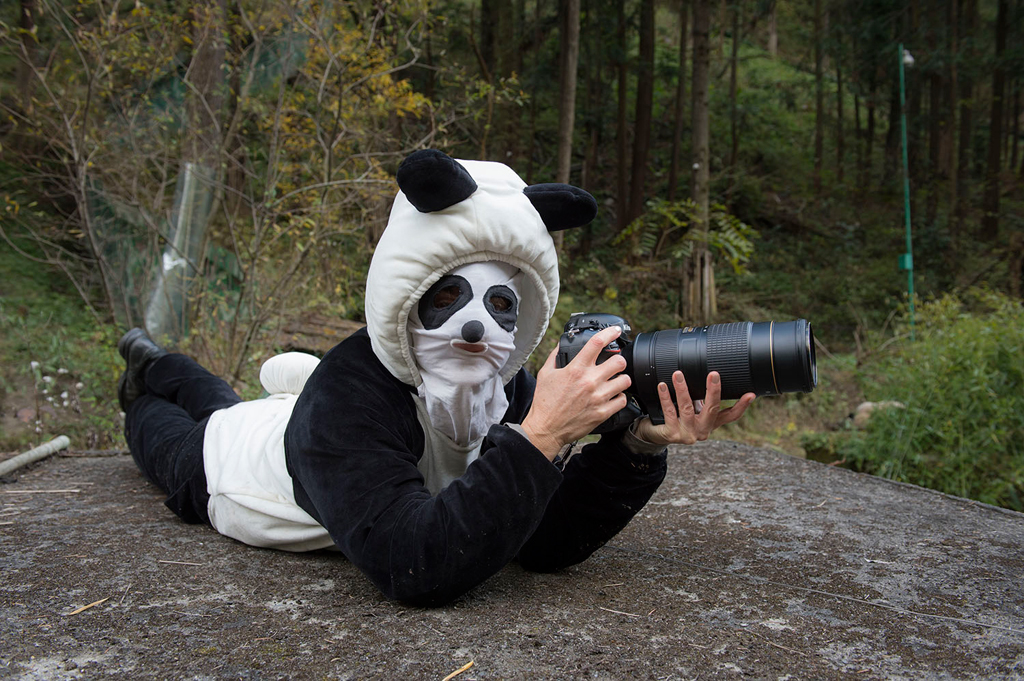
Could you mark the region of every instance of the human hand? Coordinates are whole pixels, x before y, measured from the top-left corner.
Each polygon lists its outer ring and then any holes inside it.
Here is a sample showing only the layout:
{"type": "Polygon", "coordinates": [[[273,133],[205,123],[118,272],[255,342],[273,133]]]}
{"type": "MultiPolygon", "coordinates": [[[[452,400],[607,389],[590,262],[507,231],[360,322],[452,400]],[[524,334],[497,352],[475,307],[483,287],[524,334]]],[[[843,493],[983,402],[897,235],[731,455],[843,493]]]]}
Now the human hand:
{"type": "Polygon", "coordinates": [[[672,377],[675,390],[677,409],[670,396],[669,387],[662,381],[658,386],[658,394],[665,421],[663,425],[654,425],[648,417],[639,421],[635,433],[640,439],[657,444],[690,444],[705,440],[712,431],[720,426],[738,420],[755,398],[754,393],[746,393],[731,407],[721,410],[721,381],[718,372],[709,372],[705,399],[702,405],[690,399],[689,393],[682,371],[675,371],[672,377]]]}
{"type": "Polygon", "coordinates": [[[626,360],[620,356],[613,356],[600,364],[596,363],[601,350],[621,335],[621,329],[615,326],[604,329],[590,338],[573,360],[563,368],[555,368],[556,347],[538,373],[532,406],[521,426],[529,439],[549,460],[553,460],[561,448],[591,432],[595,427],[626,406],[626,398],[623,392],[631,383],[629,376],[622,373],[626,368],[626,360]]]}

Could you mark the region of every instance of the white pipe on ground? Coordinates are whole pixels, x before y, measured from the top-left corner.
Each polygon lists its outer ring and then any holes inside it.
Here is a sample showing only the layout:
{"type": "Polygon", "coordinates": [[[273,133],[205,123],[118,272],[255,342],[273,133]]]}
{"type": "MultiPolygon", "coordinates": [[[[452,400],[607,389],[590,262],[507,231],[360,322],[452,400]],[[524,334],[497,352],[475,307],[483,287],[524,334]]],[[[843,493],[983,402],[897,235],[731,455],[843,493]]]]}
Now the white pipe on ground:
{"type": "Polygon", "coordinates": [[[0,463],[0,477],[4,476],[12,472],[21,467],[47,457],[69,446],[71,442],[67,436],[61,435],[51,441],[30,450],[0,463]]]}

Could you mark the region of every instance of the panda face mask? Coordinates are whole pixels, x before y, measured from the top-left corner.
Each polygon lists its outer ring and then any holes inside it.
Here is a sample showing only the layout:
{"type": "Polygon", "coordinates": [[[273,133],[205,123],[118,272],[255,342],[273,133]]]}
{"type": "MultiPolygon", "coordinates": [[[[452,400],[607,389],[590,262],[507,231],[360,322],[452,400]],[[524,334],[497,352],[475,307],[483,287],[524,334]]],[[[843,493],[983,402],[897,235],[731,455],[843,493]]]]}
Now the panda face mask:
{"type": "Polygon", "coordinates": [[[498,422],[508,406],[500,373],[513,353],[522,274],[513,266],[495,260],[468,264],[454,269],[440,279],[427,291],[414,309],[408,324],[412,351],[423,380],[418,392],[424,398],[432,426],[459,444],[468,444],[483,436],[490,425],[498,422]]]}

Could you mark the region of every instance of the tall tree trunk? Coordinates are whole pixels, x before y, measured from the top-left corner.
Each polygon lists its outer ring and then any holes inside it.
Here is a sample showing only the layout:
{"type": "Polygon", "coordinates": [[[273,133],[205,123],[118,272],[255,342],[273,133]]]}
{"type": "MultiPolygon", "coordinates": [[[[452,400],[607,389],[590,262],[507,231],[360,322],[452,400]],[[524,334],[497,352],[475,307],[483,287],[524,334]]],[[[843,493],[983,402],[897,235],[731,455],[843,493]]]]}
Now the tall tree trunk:
{"type": "Polygon", "coordinates": [[[1012,90],[1012,76],[1009,83],[1005,83],[1005,73],[1004,75],[1004,101],[1003,112],[1004,118],[1002,126],[1002,139],[1001,168],[1006,166],[1010,151],[1010,133],[1012,126],[1012,107],[1011,103],[1012,99],[1009,95],[1012,90]]]}
{"type": "MultiPolygon", "coordinates": [[[[695,0],[693,7],[693,72],[691,113],[692,117],[693,189],[693,198],[697,206],[698,228],[706,234],[709,227],[709,192],[710,188],[709,155],[709,122],[708,113],[710,0],[695,0]]],[[[696,323],[709,323],[716,311],[713,264],[705,239],[699,239],[695,243],[692,255],[683,275],[682,308],[683,318],[696,323]]]]}
{"type": "MultiPolygon", "coordinates": [[[[900,149],[901,145],[900,132],[900,101],[899,82],[896,80],[891,83],[888,111],[888,126],[885,141],[883,174],[880,186],[886,186],[896,174],[900,163],[900,149]]],[[[908,115],[908,153],[910,169],[910,178],[912,186],[917,186],[917,181],[914,173],[915,167],[915,137],[912,122],[918,118],[908,115]]]]}
{"type": "Polygon", "coordinates": [[[526,4],[525,0],[514,0],[514,24],[513,28],[514,42],[514,71],[521,76],[524,70],[524,51],[526,19],[525,18],[526,4]]]}
{"type": "MultiPolygon", "coordinates": [[[[575,116],[575,105],[579,51],[580,17],[580,0],[561,0],[561,32],[559,93],[559,123],[558,132],[556,182],[569,183],[571,169],[575,116]]],[[[565,234],[560,231],[554,234],[554,241],[557,247],[561,248],[565,234]]]]}
{"type": "Polygon", "coordinates": [[[873,72],[869,78],[869,90],[867,102],[867,116],[864,145],[864,163],[862,168],[861,189],[867,189],[873,169],[873,151],[876,134],[877,82],[873,72]]]}
{"type": "Polygon", "coordinates": [[[708,214],[710,173],[709,172],[709,120],[708,116],[710,51],[709,38],[710,12],[710,0],[693,0],[693,15],[692,43],[693,47],[691,99],[691,146],[694,170],[692,174],[692,196],[698,207],[698,218],[705,222],[708,214]]]}
{"type": "MultiPolygon", "coordinates": [[[[971,143],[973,119],[973,78],[971,70],[958,73],[960,110],[959,133],[959,145],[957,163],[957,181],[956,200],[953,211],[954,215],[954,231],[950,237],[955,248],[963,231],[968,203],[967,183],[970,175],[971,143]]],[[[962,19],[964,28],[963,35],[970,38],[967,43],[968,47],[965,51],[964,62],[970,62],[973,52],[975,18],[977,9],[977,0],[965,0],[962,11],[962,19]]]]}
{"type": "Polygon", "coordinates": [[[1011,140],[1009,169],[1013,170],[1017,168],[1019,143],[1019,135],[1020,131],[1019,124],[1021,108],[1020,107],[1020,87],[1018,83],[1013,89],[1013,101],[1011,121],[1011,129],[1010,134],[1011,140]]]}
{"type": "MultiPolygon", "coordinates": [[[[923,165],[919,157],[921,131],[925,127],[921,124],[922,116],[922,101],[925,79],[915,71],[906,72],[906,86],[908,154],[909,173],[912,190],[921,185],[927,179],[923,177],[923,165]]],[[[886,158],[887,167],[886,174],[890,178],[899,162],[899,119],[894,115],[890,115],[891,135],[887,137],[886,158]]],[[[895,38],[903,37],[903,42],[917,39],[921,23],[920,0],[909,0],[909,24],[904,33],[900,35],[898,26],[895,38]]],[[[898,107],[899,101],[898,86],[893,86],[892,105],[898,107]]],[[[911,199],[912,203],[916,194],[912,191],[911,199]]],[[[912,208],[912,214],[916,214],[916,209],[912,208]]]]}
{"type": "Polygon", "coordinates": [[[717,48],[717,52],[720,58],[724,56],[724,41],[727,23],[727,16],[728,0],[720,0],[719,9],[719,27],[717,48]]]}
{"type": "Polygon", "coordinates": [[[957,60],[959,56],[959,0],[950,0],[946,22],[950,29],[950,55],[948,72],[949,76],[946,105],[948,122],[945,130],[947,150],[946,163],[946,173],[948,178],[949,196],[949,206],[947,214],[947,221],[950,237],[947,261],[955,273],[957,258],[957,250],[954,238],[955,229],[953,217],[957,208],[959,186],[956,147],[956,116],[957,98],[959,90],[957,60]]]}
{"type": "MultiPolygon", "coordinates": [[[[854,117],[854,144],[855,156],[854,181],[858,196],[863,188],[861,181],[865,176],[863,169],[864,160],[863,145],[864,141],[861,123],[861,105],[863,85],[860,69],[855,68],[853,72],[853,79],[856,86],[853,91],[854,117]]],[[[851,38],[852,63],[856,64],[859,54],[859,45],[856,32],[851,38]]]]}
{"type": "MultiPolygon", "coordinates": [[[[525,17],[525,0],[516,0],[513,4],[513,71],[522,82],[524,69],[525,17]]],[[[519,167],[523,152],[523,125],[524,107],[513,104],[509,119],[508,133],[511,139],[510,146],[511,158],[515,167],[519,167]]]]}
{"type": "Polygon", "coordinates": [[[679,178],[680,158],[684,125],[685,95],[686,91],[686,50],[688,42],[688,24],[689,0],[680,0],[678,9],[680,26],[678,79],[675,103],[675,115],[673,129],[672,155],[670,167],[668,193],[668,201],[673,203],[676,199],[679,178]]]}
{"type": "Polygon", "coordinates": [[[993,71],[989,145],[983,201],[983,212],[980,235],[983,240],[991,243],[997,240],[999,227],[1000,181],[1001,159],[1000,146],[1002,135],[1003,104],[1005,75],[1002,60],[1005,50],[1008,26],[1008,0],[999,0],[996,24],[996,42],[995,65],[993,71]]]}
{"type": "MultiPolygon", "coordinates": [[[[600,0],[586,0],[583,9],[587,22],[586,30],[581,30],[581,36],[590,36],[591,40],[585,43],[586,51],[584,58],[587,75],[587,95],[588,107],[591,115],[586,118],[586,132],[587,146],[580,181],[584,188],[591,186],[600,167],[602,133],[604,126],[604,103],[606,84],[604,77],[605,61],[604,57],[605,23],[594,9],[594,4],[600,4],[600,0]]],[[[574,257],[588,257],[592,249],[594,226],[588,223],[582,230],[574,257]]]]}
{"type": "Polygon", "coordinates": [[[33,68],[36,62],[37,49],[35,16],[36,12],[36,0],[21,0],[19,25],[21,36],[22,60],[18,62],[16,79],[18,95],[22,112],[28,114],[32,109],[32,98],[34,91],[34,79],[33,68]]]}
{"type": "MultiPolygon", "coordinates": [[[[929,159],[927,197],[925,219],[927,224],[935,224],[938,214],[940,196],[947,194],[947,189],[950,149],[950,137],[949,133],[952,128],[949,118],[948,69],[934,69],[929,78],[929,159]]],[[[949,46],[940,44],[938,26],[948,19],[948,4],[946,0],[933,0],[929,7],[929,19],[927,29],[927,43],[932,53],[940,53],[947,50],[949,46]]],[[[953,54],[950,50],[945,54],[953,54]]]]}
{"type": "Polygon", "coordinates": [[[821,177],[823,153],[824,117],[823,49],[821,0],[813,0],[813,30],[815,73],[815,99],[816,105],[814,144],[813,175],[813,185],[815,193],[820,193],[822,185],[821,177]]]}
{"type": "Polygon", "coordinates": [[[926,224],[934,224],[937,216],[939,194],[942,183],[940,155],[941,138],[945,109],[943,105],[943,77],[937,73],[933,73],[929,78],[930,83],[929,92],[929,149],[927,195],[925,218],[926,224]]]}
{"type": "Polygon", "coordinates": [[[503,3],[507,0],[481,0],[480,7],[481,11],[480,24],[480,51],[486,71],[491,74],[495,73],[495,29],[498,23],[499,4],[503,3]]]}
{"type": "Polygon", "coordinates": [[[628,123],[627,119],[628,105],[627,97],[628,91],[628,63],[627,52],[625,0],[617,0],[617,43],[619,48],[618,75],[616,138],[617,154],[616,194],[617,198],[617,227],[621,232],[629,223],[629,190],[627,157],[628,151],[628,123]]]}
{"type": "Polygon", "coordinates": [[[737,97],[738,57],[740,38],[741,14],[742,3],[736,3],[733,8],[732,39],[730,66],[730,88],[729,92],[731,145],[729,162],[731,179],[730,184],[730,194],[735,182],[735,178],[737,171],[739,144],[738,117],[737,97]]]}
{"type": "MultiPolygon", "coordinates": [[[[837,116],[836,125],[836,177],[837,183],[841,184],[844,179],[844,156],[845,152],[844,143],[844,108],[842,70],[842,51],[840,46],[835,57],[836,79],[837,84],[836,111],[837,116]]],[[[837,34],[837,39],[841,41],[841,34],[837,34]]]]}
{"type": "MultiPolygon", "coordinates": [[[[861,97],[855,93],[853,98],[854,108],[854,133],[855,169],[855,176],[863,174],[862,165],[863,167],[863,145],[861,124],[860,105],[861,97]]],[[[860,184],[858,180],[858,189],[860,184]]]]}
{"type": "Polygon", "coordinates": [[[642,0],[640,10],[638,79],[634,123],[634,141],[632,159],[629,210],[629,217],[627,222],[631,222],[643,214],[644,208],[646,173],[651,135],[654,80],[654,43],[655,35],[654,12],[654,0],[642,0]]]}
{"type": "Polygon", "coordinates": [[[584,187],[590,186],[592,174],[596,169],[602,115],[601,99],[603,62],[602,57],[602,23],[595,20],[594,4],[600,0],[583,0],[581,11],[586,18],[586,26],[581,25],[581,38],[582,60],[584,72],[584,98],[589,115],[585,116],[583,124],[583,136],[585,140],[584,154],[580,176],[580,184],[584,187]]]}
{"type": "Polygon", "coordinates": [[[772,0],[769,12],[768,28],[769,34],[767,47],[769,54],[774,59],[778,53],[777,11],[777,0],[772,0]]]}
{"type": "MultiPolygon", "coordinates": [[[[496,33],[496,63],[493,86],[498,87],[501,80],[511,77],[516,71],[516,62],[520,51],[515,40],[515,3],[506,1],[498,3],[496,33]]],[[[499,102],[496,106],[496,116],[499,123],[495,125],[495,147],[498,152],[498,158],[514,167],[516,166],[519,133],[517,117],[518,106],[511,102],[499,102]]]]}
{"type": "Polygon", "coordinates": [[[579,50],[580,20],[580,0],[562,0],[560,66],[559,93],[560,91],[556,182],[568,184],[570,176],[575,115],[575,103],[579,50]]]}
{"type": "Polygon", "coordinates": [[[534,11],[534,60],[533,91],[530,101],[530,111],[529,115],[530,125],[530,147],[528,153],[527,176],[526,180],[528,184],[532,184],[534,179],[535,162],[537,103],[539,88],[539,79],[542,62],[541,0],[536,0],[534,11]]]}

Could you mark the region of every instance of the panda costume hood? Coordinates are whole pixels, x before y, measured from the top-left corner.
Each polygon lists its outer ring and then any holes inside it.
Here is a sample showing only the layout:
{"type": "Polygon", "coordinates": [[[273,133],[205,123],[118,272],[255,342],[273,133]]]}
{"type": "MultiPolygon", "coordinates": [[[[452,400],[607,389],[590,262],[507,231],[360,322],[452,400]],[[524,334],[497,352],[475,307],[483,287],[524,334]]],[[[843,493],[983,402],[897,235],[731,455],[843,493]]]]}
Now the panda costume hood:
{"type": "Polygon", "coordinates": [[[559,287],[557,252],[549,232],[588,224],[598,210],[593,197],[583,190],[565,184],[528,185],[506,165],[493,162],[455,160],[436,150],[424,150],[410,155],[400,167],[396,177],[401,190],[395,199],[387,226],[375,250],[367,278],[366,301],[367,326],[375,354],[397,379],[417,387],[422,379],[409,342],[409,319],[415,307],[435,282],[455,268],[475,262],[498,261],[514,266],[522,275],[515,348],[498,374],[505,383],[513,377],[542,339],[557,302],[559,287]]]}
{"type": "Polygon", "coordinates": [[[455,160],[434,149],[414,153],[403,162],[397,174],[400,191],[395,200],[387,226],[373,256],[367,279],[366,298],[367,328],[375,354],[396,379],[416,387],[426,415],[424,426],[445,437],[431,437],[442,449],[466,449],[478,444],[490,426],[499,421],[508,405],[502,386],[513,378],[542,339],[557,301],[559,286],[557,254],[550,231],[588,224],[596,213],[596,201],[585,191],[563,184],[528,185],[506,165],[491,162],[455,160]],[[436,300],[440,290],[448,294],[439,304],[436,300]]]}

